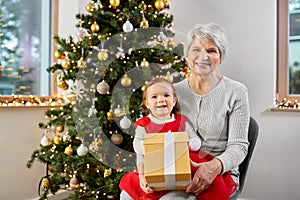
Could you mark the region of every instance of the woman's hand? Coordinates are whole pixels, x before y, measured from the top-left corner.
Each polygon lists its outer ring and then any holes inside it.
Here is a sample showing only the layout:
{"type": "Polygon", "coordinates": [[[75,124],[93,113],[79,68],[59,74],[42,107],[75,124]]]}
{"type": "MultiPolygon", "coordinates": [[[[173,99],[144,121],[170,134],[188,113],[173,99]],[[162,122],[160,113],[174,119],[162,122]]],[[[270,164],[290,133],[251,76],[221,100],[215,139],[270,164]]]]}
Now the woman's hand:
{"type": "Polygon", "coordinates": [[[210,161],[197,164],[196,165],[193,161],[192,164],[193,165],[198,168],[194,176],[192,181],[187,187],[186,192],[189,193],[193,193],[196,195],[200,194],[201,193],[207,189],[212,183],[216,177],[216,176],[220,174],[222,170],[222,166],[221,162],[217,159],[214,159],[210,161]]]}
{"type": "Polygon", "coordinates": [[[141,189],[146,193],[153,193],[153,189],[148,185],[144,175],[140,173],[139,175],[140,185],[141,189]]]}

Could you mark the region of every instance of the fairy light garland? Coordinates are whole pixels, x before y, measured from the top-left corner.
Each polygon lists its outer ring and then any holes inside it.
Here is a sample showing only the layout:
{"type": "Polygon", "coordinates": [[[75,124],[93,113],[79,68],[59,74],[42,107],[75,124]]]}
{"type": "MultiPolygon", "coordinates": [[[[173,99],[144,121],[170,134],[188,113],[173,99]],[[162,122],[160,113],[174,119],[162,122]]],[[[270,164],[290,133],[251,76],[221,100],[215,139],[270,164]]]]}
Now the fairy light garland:
{"type": "Polygon", "coordinates": [[[6,96],[1,96],[0,94],[0,107],[26,107],[45,106],[61,106],[65,105],[65,101],[61,98],[57,97],[43,96],[24,96],[20,95],[6,96]]]}

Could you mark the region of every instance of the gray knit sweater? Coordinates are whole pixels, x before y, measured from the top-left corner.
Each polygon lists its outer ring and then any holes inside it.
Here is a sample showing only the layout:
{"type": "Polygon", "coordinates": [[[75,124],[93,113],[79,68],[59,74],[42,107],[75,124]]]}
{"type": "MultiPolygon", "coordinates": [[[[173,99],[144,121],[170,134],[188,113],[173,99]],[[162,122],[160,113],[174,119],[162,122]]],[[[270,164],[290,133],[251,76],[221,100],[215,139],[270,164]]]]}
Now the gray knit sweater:
{"type": "Polygon", "coordinates": [[[187,117],[202,141],[202,150],[206,151],[213,155],[221,161],[223,166],[223,173],[229,171],[234,175],[239,176],[237,169],[239,164],[242,162],[246,155],[249,143],[247,138],[250,115],[248,96],[248,90],[242,83],[232,80],[224,76],[223,77],[216,87],[206,95],[198,95],[189,87],[188,79],[185,79],[178,83],[173,84],[175,87],[181,114],[187,117]]]}

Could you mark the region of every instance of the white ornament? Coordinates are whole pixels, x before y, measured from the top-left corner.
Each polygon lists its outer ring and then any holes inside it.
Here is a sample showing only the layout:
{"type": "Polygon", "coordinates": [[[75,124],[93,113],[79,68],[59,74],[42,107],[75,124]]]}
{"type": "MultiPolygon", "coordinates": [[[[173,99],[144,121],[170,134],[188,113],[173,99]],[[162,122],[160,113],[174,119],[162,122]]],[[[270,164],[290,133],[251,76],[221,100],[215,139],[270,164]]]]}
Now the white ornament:
{"type": "Polygon", "coordinates": [[[85,156],[88,152],[88,148],[83,144],[81,144],[77,149],[77,154],[80,156],[85,156]]]}
{"type": "Polygon", "coordinates": [[[131,32],[133,30],[133,26],[128,19],[123,25],[123,28],[124,32],[131,32]]]}
{"type": "Polygon", "coordinates": [[[69,140],[71,138],[69,134],[67,133],[69,132],[65,132],[63,136],[63,141],[65,142],[69,140]]]}
{"type": "Polygon", "coordinates": [[[44,135],[41,140],[40,143],[42,146],[49,146],[51,143],[50,139],[45,135],[44,135]]]}
{"type": "Polygon", "coordinates": [[[107,94],[107,93],[109,90],[109,86],[103,79],[97,86],[97,92],[100,94],[107,94]]]}
{"type": "Polygon", "coordinates": [[[131,125],[131,120],[126,116],[125,116],[120,120],[120,124],[121,128],[126,129],[128,129],[131,125]]]}

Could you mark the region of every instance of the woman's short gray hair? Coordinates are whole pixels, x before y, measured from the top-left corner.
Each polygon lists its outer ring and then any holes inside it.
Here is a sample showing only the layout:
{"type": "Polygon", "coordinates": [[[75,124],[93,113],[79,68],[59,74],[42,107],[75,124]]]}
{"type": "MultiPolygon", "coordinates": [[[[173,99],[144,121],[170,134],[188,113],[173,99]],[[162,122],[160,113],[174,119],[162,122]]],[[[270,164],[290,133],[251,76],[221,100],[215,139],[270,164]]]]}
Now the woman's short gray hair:
{"type": "Polygon", "coordinates": [[[187,52],[192,41],[195,37],[200,40],[203,41],[207,41],[205,40],[211,39],[214,41],[218,48],[221,53],[221,59],[223,60],[225,57],[227,51],[228,41],[226,37],[225,30],[219,25],[214,23],[211,23],[207,24],[198,24],[191,28],[189,32],[188,33],[188,39],[187,44],[185,47],[185,55],[187,55],[187,52]]]}

